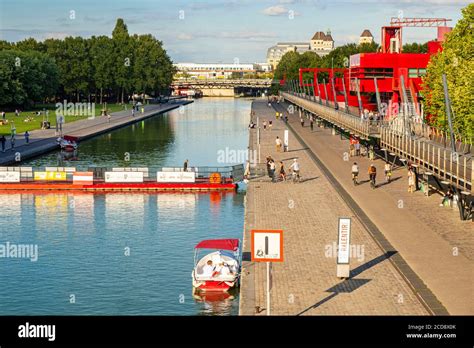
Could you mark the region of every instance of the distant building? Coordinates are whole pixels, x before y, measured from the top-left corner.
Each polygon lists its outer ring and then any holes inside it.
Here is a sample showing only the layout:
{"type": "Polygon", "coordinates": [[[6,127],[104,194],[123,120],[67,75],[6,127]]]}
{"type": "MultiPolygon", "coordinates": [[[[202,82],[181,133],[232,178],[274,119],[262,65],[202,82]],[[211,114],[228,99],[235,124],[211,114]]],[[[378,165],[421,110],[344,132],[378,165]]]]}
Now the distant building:
{"type": "Polygon", "coordinates": [[[271,71],[271,67],[266,63],[245,64],[221,63],[176,63],[175,66],[180,74],[187,74],[186,78],[203,79],[217,79],[230,78],[236,75],[242,76],[246,73],[266,72],[271,71]]]}
{"type": "Polygon", "coordinates": [[[310,47],[311,45],[311,49],[322,56],[327,54],[334,49],[334,41],[331,34],[330,30],[328,30],[326,34],[321,31],[320,32],[316,32],[311,40],[310,47]]]}
{"type": "Polygon", "coordinates": [[[320,56],[325,56],[334,49],[334,41],[329,30],[328,30],[326,34],[322,32],[318,32],[314,34],[313,38],[308,42],[284,42],[278,43],[274,46],[270,47],[267,51],[267,63],[274,69],[276,68],[284,54],[288,52],[296,52],[301,54],[310,51],[314,52],[320,56]]]}
{"type": "Polygon", "coordinates": [[[285,53],[290,52],[294,52],[303,53],[309,51],[310,47],[309,43],[303,42],[283,42],[281,43],[277,43],[277,45],[270,47],[267,51],[267,62],[274,70],[278,64],[285,53]]]}
{"type": "Polygon", "coordinates": [[[359,44],[361,44],[368,43],[369,44],[374,42],[374,38],[370,31],[367,29],[365,29],[360,36],[359,40],[359,44]]]}

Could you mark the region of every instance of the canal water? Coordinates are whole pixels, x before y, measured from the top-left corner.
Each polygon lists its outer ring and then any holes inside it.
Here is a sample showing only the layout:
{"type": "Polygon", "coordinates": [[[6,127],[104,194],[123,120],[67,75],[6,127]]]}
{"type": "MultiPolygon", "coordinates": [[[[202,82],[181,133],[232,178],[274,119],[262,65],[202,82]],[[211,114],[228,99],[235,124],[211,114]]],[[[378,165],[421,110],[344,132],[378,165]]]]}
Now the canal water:
{"type": "MultiPolygon", "coordinates": [[[[191,278],[194,247],[200,240],[216,238],[242,238],[244,216],[243,193],[166,193],[152,194],[130,193],[94,194],[0,194],[0,248],[7,244],[32,244],[38,247],[38,261],[22,258],[0,257],[0,314],[9,315],[236,315],[238,311],[238,293],[203,297],[193,294],[191,278]]],[[[180,166],[188,158],[191,166],[242,164],[243,159],[231,155],[247,149],[250,100],[228,98],[205,98],[185,107],[81,143],[76,161],[62,163],[58,153],[51,153],[30,161],[25,165],[38,166],[72,166],[180,166]]]]}

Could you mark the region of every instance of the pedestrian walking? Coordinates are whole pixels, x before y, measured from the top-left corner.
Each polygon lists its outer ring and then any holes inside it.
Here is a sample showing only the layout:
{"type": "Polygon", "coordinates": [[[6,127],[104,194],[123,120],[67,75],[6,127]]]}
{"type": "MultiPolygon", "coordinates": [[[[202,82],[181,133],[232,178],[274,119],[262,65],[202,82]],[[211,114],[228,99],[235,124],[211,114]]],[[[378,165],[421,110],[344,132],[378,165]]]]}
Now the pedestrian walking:
{"type": "Polygon", "coordinates": [[[188,163],[189,163],[188,159],[186,159],[183,165],[183,170],[185,173],[188,169],[188,163]]]}
{"type": "Polygon", "coordinates": [[[265,119],[263,122],[264,131],[265,130],[266,130],[267,123],[265,119]]]}
{"type": "Polygon", "coordinates": [[[282,143],[281,139],[277,136],[275,141],[276,145],[276,150],[277,152],[281,152],[282,144],[282,143]]]}
{"type": "Polygon", "coordinates": [[[251,161],[247,160],[245,169],[244,174],[244,179],[247,180],[250,178],[250,162],[251,161]]]}
{"type": "Polygon", "coordinates": [[[270,166],[270,175],[272,182],[275,182],[275,175],[276,165],[274,161],[272,160],[271,159],[270,166]]]}
{"type": "Polygon", "coordinates": [[[304,119],[302,116],[300,119],[301,126],[304,127],[304,119]]]}
{"type": "Polygon", "coordinates": [[[390,163],[386,162],[384,166],[384,171],[386,183],[389,183],[392,175],[392,169],[390,163]]]}
{"type": "Polygon", "coordinates": [[[375,153],[373,145],[370,145],[369,150],[369,158],[371,161],[374,160],[375,156],[375,153]]]}
{"type": "Polygon", "coordinates": [[[270,165],[271,161],[273,161],[272,157],[271,156],[267,156],[266,158],[266,162],[267,172],[268,175],[271,179],[270,165]]]}
{"type": "Polygon", "coordinates": [[[29,145],[29,138],[30,136],[28,131],[25,131],[24,135],[25,139],[26,145],[29,145]]]}
{"type": "Polygon", "coordinates": [[[408,171],[408,191],[409,193],[413,193],[415,189],[415,174],[412,168],[411,167],[408,171]]]}
{"type": "Polygon", "coordinates": [[[286,174],[283,161],[280,161],[279,164],[280,164],[279,173],[279,179],[282,181],[286,181],[286,174]]]}
{"type": "Polygon", "coordinates": [[[132,110],[132,117],[136,116],[135,115],[135,107],[133,107],[132,110]]]}
{"type": "Polygon", "coordinates": [[[15,116],[19,116],[20,112],[18,109],[15,109],[15,116]]]}
{"type": "Polygon", "coordinates": [[[360,156],[360,144],[358,140],[357,140],[355,144],[355,150],[356,156],[360,156]]]}
{"type": "Polygon", "coordinates": [[[313,117],[311,117],[310,122],[310,128],[312,132],[313,130],[314,124],[313,117]]]}
{"type": "Polygon", "coordinates": [[[270,120],[269,123],[269,129],[271,132],[272,126],[272,120],[270,120]]]}
{"type": "Polygon", "coordinates": [[[6,139],[4,135],[2,135],[2,137],[0,139],[2,150],[3,154],[5,151],[6,139]]]}
{"type": "Polygon", "coordinates": [[[108,112],[107,114],[107,121],[109,124],[111,120],[111,116],[108,112]]]}
{"type": "Polygon", "coordinates": [[[1,111],[3,112],[1,113],[3,122],[7,121],[6,120],[6,115],[5,111],[1,111]]]}
{"type": "Polygon", "coordinates": [[[13,136],[11,136],[11,141],[10,139],[11,143],[11,151],[15,150],[14,149],[15,143],[15,137],[13,136]]]}
{"type": "Polygon", "coordinates": [[[353,143],[351,143],[350,146],[350,157],[353,157],[355,153],[355,147],[353,143]]]}

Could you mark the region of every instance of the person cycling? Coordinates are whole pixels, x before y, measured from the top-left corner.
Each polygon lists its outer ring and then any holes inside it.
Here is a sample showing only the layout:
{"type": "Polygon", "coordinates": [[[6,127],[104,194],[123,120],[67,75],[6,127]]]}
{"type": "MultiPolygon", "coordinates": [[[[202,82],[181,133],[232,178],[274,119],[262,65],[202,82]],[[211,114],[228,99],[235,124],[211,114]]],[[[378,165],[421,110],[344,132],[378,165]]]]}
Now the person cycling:
{"type": "Polygon", "coordinates": [[[375,188],[376,182],[376,168],[372,163],[369,167],[368,172],[370,179],[371,184],[373,188],[375,188]]]}
{"type": "Polygon", "coordinates": [[[359,167],[355,161],[351,168],[352,176],[352,177],[354,184],[355,184],[359,183],[357,182],[359,171],[359,167]]]}

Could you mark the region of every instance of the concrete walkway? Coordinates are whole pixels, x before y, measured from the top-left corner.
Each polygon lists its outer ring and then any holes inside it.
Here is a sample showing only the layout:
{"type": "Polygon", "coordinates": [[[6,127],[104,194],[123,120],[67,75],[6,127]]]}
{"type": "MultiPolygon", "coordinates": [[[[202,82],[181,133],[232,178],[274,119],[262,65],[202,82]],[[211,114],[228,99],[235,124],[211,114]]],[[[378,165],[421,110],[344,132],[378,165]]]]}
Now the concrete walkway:
{"type": "MultiPolygon", "coordinates": [[[[112,113],[110,123],[106,116],[97,116],[92,119],[84,119],[67,123],[63,125],[63,134],[78,137],[80,141],[146,119],[155,115],[160,114],[190,103],[190,100],[179,100],[164,104],[156,105],[145,105],[145,113],[136,112],[133,118],[130,110],[112,113]]],[[[55,129],[40,130],[35,130],[30,132],[30,141],[27,145],[23,134],[17,134],[14,150],[11,149],[10,137],[7,137],[6,150],[4,153],[0,151],[0,165],[4,165],[17,164],[26,159],[40,155],[44,153],[60,148],[56,142],[57,136],[55,129]]]]}
{"type": "MultiPolygon", "coordinates": [[[[255,100],[252,106],[261,123],[264,119],[273,121],[273,130],[261,131],[261,163],[268,154],[277,161],[284,160],[286,169],[295,157],[301,163],[302,183],[283,182],[271,183],[268,177],[254,179],[249,183],[247,192],[243,251],[244,255],[240,302],[240,315],[266,315],[265,278],[265,263],[250,263],[250,229],[282,229],[284,233],[285,262],[273,264],[272,315],[409,315],[425,315],[430,313],[391,262],[392,253],[385,253],[376,243],[366,229],[303,147],[290,132],[290,151],[277,153],[275,146],[276,135],[283,139],[285,124],[275,119],[275,110],[266,106],[266,100],[255,100]],[[338,217],[352,217],[352,233],[351,242],[354,252],[351,259],[351,279],[343,281],[336,277],[336,252],[338,217]]],[[[251,130],[250,149],[255,149],[255,130],[251,130]]]]}
{"type": "Polygon", "coordinates": [[[471,221],[461,221],[456,210],[439,206],[442,197],[436,194],[426,197],[421,192],[407,193],[407,170],[403,168],[395,169],[391,184],[383,184],[383,169],[384,161],[378,159],[374,161],[378,174],[378,187],[374,191],[369,187],[367,171],[370,162],[368,158],[356,157],[345,160],[344,154],[349,152],[349,143],[347,139],[341,140],[339,135],[333,136],[330,129],[316,128],[311,132],[308,120],[304,128],[300,126],[298,113],[291,115],[286,112],[288,105],[277,105],[277,109],[289,116],[289,124],[330,171],[342,186],[363,210],[407,263],[451,314],[474,314],[474,229],[471,221]],[[355,161],[359,164],[361,172],[360,179],[364,184],[353,187],[350,173],[351,164],[355,161]]]}

